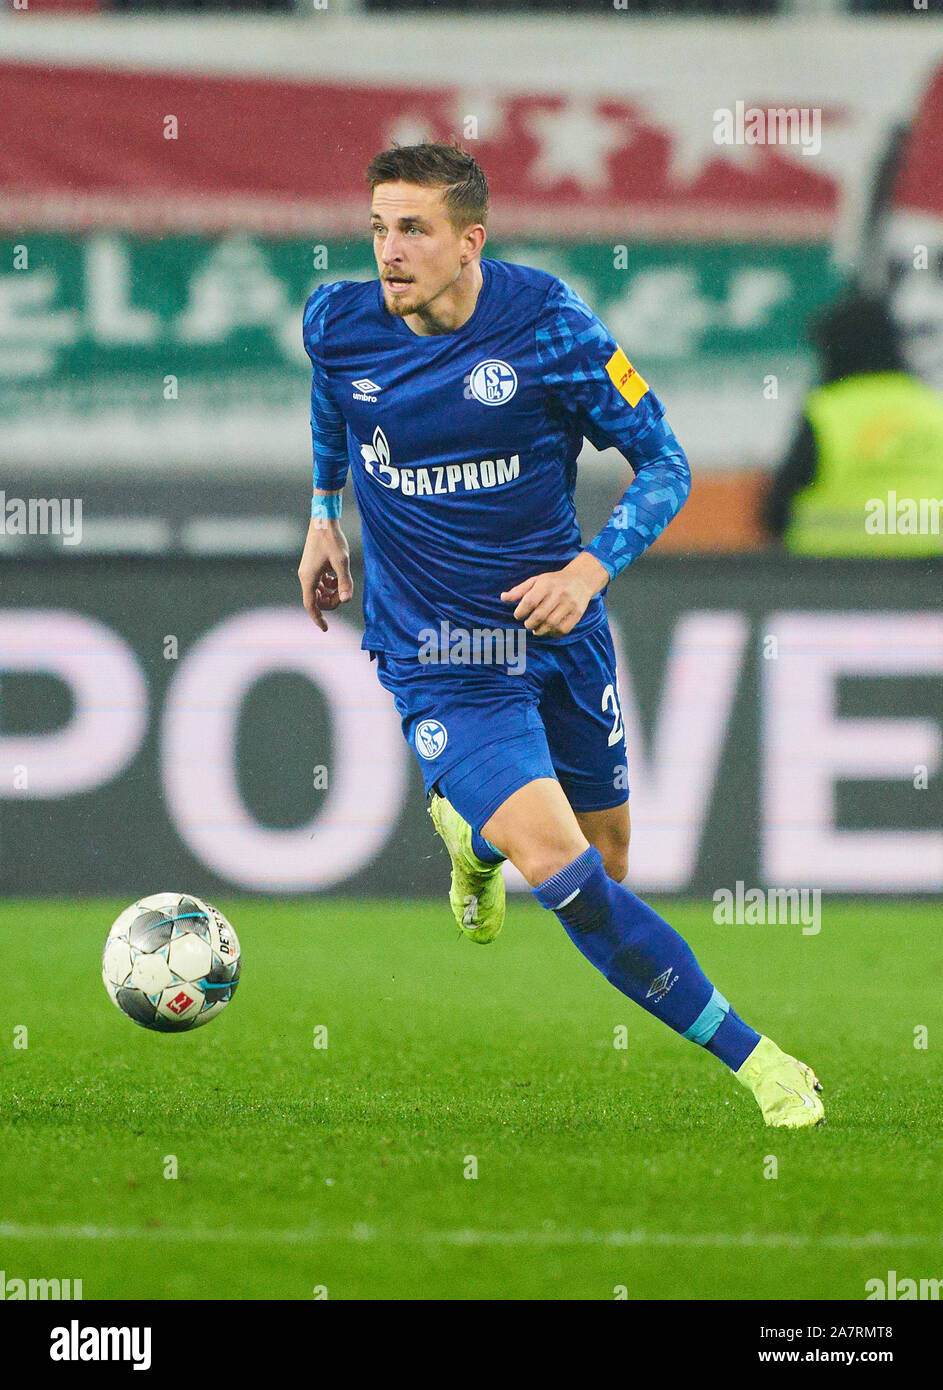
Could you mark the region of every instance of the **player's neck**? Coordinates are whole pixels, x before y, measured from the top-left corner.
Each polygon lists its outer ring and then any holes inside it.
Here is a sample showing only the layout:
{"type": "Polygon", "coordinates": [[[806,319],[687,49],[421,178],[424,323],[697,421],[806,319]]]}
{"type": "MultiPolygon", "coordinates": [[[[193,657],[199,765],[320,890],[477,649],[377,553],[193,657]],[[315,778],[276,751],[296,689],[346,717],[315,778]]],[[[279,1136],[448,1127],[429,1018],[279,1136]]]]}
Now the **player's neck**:
{"type": "Polygon", "coordinates": [[[458,278],[424,306],[420,311],[404,316],[404,322],[419,336],[453,333],[465,324],[474,312],[483,283],[480,261],[476,258],[463,268],[458,278]]]}

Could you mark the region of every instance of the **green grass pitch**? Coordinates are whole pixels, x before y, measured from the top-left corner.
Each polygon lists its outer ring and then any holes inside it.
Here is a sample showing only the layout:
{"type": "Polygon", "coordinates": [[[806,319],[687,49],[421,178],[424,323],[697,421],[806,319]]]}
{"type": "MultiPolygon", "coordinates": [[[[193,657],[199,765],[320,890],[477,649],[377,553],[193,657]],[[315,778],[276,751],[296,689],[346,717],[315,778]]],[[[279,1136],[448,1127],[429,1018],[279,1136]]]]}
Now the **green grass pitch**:
{"type": "Polygon", "coordinates": [[[0,1266],[8,1277],[82,1278],[84,1298],[313,1298],[320,1289],[331,1299],[609,1299],[706,1298],[863,1298],[869,1277],[943,1277],[943,1202],[939,1048],[943,1047],[943,935],[934,905],[823,902],[821,933],[804,937],[799,926],[716,926],[708,903],[662,904],[716,983],[745,1017],[815,1067],[825,1084],[828,1122],[823,1130],[793,1134],[766,1129],[752,1099],[715,1059],[677,1038],[612,989],[579,955],[555,920],[527,900],[512,899],[504,935],[487,948],[457,939],[446,902],[322,900],[220,902],[241,936],[244,975],[233,1003],[206,1028],[180,1036],[147,1033],[117,1013],[101,985],[98,957],[119,902],[12,902],[0,907],[0,1266]],[[177,1156],[178,1177],[164,1177],[167,1156],[177,1156]],[[14,1047],[15,1029],[26,1025],[28,1047],[14,1047]],[[327,1047],[315,1047],[316,1028],[327,1028],[327,1047]],[[628,1047],[613,1046],[624,1024],[628,1047]]]}

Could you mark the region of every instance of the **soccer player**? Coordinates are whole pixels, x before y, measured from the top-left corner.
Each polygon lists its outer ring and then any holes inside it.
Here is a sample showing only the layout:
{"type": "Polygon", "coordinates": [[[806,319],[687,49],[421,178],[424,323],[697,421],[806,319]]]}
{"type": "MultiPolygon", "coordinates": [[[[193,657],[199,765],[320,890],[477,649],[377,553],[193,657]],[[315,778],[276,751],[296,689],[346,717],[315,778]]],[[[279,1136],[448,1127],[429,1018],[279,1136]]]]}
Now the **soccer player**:
{"type": "Polygon", "coordinates": [[[551,274],[483,257],[489,200],[486,178],[474,158],[458,147],[428,143],[383,151],[370,163],[371,223],[379,280],[322,285],[304,307],[304,343],[313,366],[311,410],[315,478],[310,526],[298,572],[306,609],[324,631],[326,614],[353,597],[348,547],[340,526],[342,488],[350,468],[363,526],[364,640],[422,769],[431,815],[452,859],[451,909],[463,933],[480,944],[494,940],[505,918],[503,859],[510,859],[582,953],[612,984],[676,1032],[717,1056],[754,1095],[768,1124],[799,1129],[822,1121],[821,1087],[812,1071],[744,1022],[704,974],[687,943],[626,886],[629,822],[624,740],[613,650],[602,595],[610,582],[652,543],[684,503],[689,490],[689,467],[661,404],[600,321],[570,288],[551,274]],[[577,458],[585,435],[598,447],[616,446],[636,476],[598,537],[582,546],[573,500],[577,458]]]}

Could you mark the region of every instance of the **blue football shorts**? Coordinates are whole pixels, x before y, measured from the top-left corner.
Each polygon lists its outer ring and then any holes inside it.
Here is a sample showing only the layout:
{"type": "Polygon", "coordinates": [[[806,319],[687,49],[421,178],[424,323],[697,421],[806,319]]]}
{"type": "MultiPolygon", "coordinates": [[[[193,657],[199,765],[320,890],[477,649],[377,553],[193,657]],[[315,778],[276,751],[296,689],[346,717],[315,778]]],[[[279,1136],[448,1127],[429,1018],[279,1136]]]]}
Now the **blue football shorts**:
{"type": "Polygon", "coordinates": [[[527,633],[526,657],[519,674],[505,665],[428,663],[375,652],[379,682],[392,694],[405,736],[419,762],[427,795],[435,785],[472,827],[480,831],[494,812],[515,790],[538,778],[557,778],[575,812],[602,810],[626,803],[628,796],[625,743],[612,640],[607,622],[577,642],[564,644],[535,640],[527,633]]]}

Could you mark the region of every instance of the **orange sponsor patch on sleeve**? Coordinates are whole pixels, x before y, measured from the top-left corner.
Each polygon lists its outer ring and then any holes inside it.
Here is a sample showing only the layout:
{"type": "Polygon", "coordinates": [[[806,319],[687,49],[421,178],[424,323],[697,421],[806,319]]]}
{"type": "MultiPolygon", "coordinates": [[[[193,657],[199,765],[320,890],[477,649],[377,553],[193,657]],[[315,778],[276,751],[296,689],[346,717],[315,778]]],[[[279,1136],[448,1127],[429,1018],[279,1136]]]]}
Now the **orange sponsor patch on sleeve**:
{"type": "Polygon", "coordinates": [[[621,348],[618,347],[606,365],[606,370],[614,386],[628,403],[634,408],[648,389],[648,384],[632,365],[621,348]]]}

